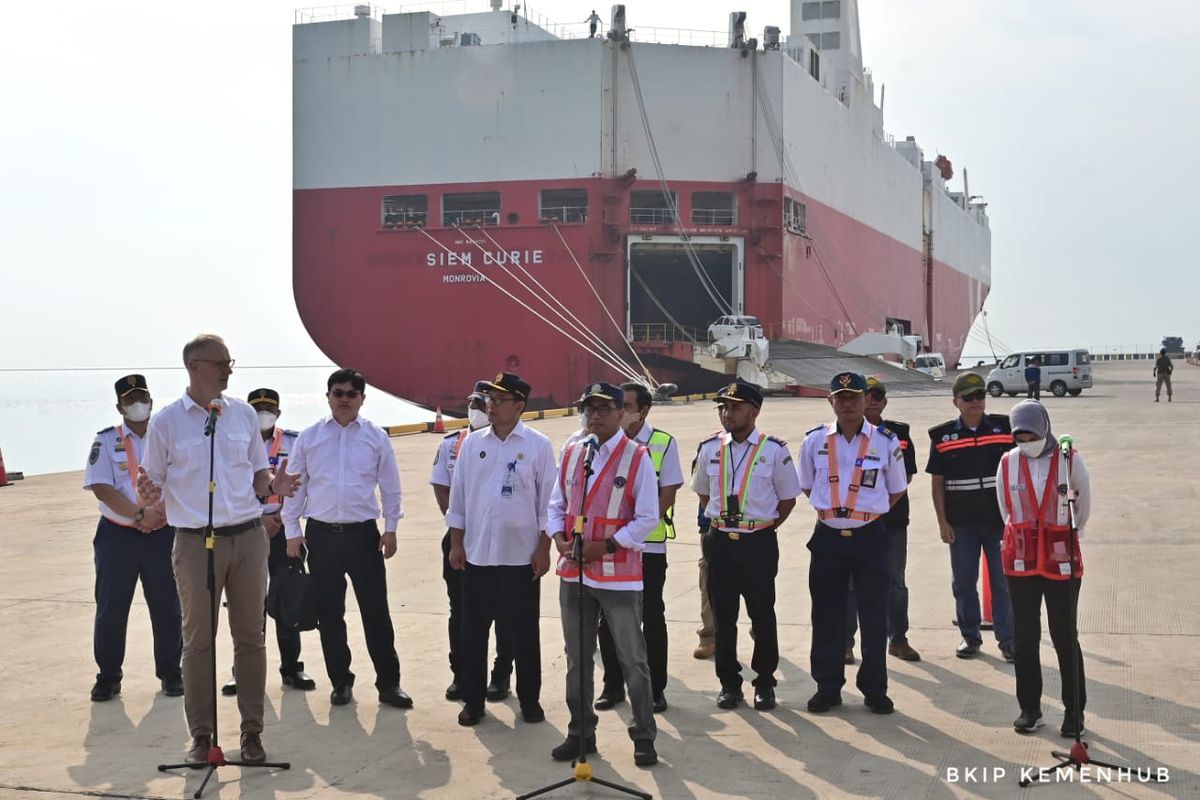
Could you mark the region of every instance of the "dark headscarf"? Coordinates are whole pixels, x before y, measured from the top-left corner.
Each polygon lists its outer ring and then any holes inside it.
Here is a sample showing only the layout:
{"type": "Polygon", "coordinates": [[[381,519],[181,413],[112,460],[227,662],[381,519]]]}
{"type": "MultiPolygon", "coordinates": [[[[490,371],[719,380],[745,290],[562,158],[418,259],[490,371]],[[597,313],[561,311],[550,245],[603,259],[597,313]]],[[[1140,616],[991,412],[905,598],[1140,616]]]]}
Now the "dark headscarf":
{"type": "Polygon", "coordinates": [[[1044,447],[1037,457],[1044,457],[1056,448],[1057,442],[1051,430],[1050,419],[1044,406],[1036,400],[1024,400],[1015,405],[1010,412],[1011,429],[1014,435],[1018,433],[1031,433],[1044,440],[1044,447]]]}

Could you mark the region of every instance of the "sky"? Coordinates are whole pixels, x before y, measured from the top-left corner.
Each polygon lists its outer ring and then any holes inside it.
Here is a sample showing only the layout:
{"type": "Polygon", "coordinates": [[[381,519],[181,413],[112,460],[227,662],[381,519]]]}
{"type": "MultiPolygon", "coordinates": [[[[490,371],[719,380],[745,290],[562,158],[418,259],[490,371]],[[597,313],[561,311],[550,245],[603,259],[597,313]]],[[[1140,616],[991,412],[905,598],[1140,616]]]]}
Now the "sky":
{"type": "MultiPolygon", "coordinates": [[[[182,343],[201,330],[221,333],[243,365],[327,364],[299,321],[291,294],[291,28],[297,4],[273,1],[143,4],[66,0],[53,4],[8,4],[0,31],[0,107],[0,369],[158,366],[177,364],[182,343]]],[[[943,152],[970,172],[970,189],[991,204],[993,289],[985,307],[996,348],[1156,346],[1163,335],[1181,335],[1191,346],[1200,336],[1200,278],[1189,242],[1200,221],[1192,193],[1200,175],[1200,107],[1194,82],[1200,71],[1200,4],[1170,0],[860,0],[864,61],[887,88],[884,127],[898,138],[914,134],[927,153],[943,152]]],[[[724,30],[732,3],[643,1],[627,3],[629,25],[724,30]]],[[[783,0],[741,2],[752,36],[771,24],[789,27],[789,4],[783,0]]],[[[582,22],[592,3],[534,0],[532,10],[560,22],[582,22]]],[[[487,0],[447,4],[442,11],[487,9],[487,0]]],[[[966,353],[987,352],[977,331],[966,353]]]]}

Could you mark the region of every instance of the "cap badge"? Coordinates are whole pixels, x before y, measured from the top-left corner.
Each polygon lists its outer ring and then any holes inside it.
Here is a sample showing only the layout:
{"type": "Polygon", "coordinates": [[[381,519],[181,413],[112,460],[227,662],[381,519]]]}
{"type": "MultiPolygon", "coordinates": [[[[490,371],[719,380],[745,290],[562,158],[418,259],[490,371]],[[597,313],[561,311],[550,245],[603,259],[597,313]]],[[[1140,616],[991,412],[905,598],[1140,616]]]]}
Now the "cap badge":
{"type": "Polygon", "coordinates": [[[837,378],[841,386],[845,387],[849,386],[852,380],[852,376],[848,373],[844,373],[837,378]]]}
{"type": "Polygon", "coordinates": [[[731,397],[737,397],[737,388],[738,388],[736,383],[731,383],[727,388],[727,395],[731,397]]]}
{"type": "Polygon", "coordinates": [[[504,376],[504,375],[503,371],[502,373],[498,373],[494,379],[493,383],[499,383],[503,380],[504,376]]]}
{"type": "Polygon", "coordinates": [[[592,385],[588,389],[589,393],[601,393],[602,391],[601,384],[597,383],[592,385]]]}

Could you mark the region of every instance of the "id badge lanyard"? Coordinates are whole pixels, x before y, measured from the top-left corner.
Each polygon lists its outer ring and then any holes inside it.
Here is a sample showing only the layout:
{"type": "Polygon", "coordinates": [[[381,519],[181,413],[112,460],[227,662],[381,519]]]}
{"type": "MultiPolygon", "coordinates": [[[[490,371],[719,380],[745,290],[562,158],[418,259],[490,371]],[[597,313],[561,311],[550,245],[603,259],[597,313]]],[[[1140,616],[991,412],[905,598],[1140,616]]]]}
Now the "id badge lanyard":
{"type": "Polygon", "coordinates": [[[505,468],[504,478],[501,489],[501,496],[505,498],[511,498],[513,495],[513,491],[517,462],[515,460],[508,463],[505,468]]]}

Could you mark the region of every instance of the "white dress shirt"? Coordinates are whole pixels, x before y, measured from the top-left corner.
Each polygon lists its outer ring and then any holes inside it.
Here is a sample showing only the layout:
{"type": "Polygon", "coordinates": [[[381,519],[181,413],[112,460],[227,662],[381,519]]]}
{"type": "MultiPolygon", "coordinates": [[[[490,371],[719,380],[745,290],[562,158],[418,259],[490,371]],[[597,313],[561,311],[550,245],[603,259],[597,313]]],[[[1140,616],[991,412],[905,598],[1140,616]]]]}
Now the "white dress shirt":
{"type": "MultiPolygon", "coordinates": [[[[141,465],[154,483],[161,487],[169,524],[182,528],[203,528],[207,523],[210,441],[203,431],[210,413],[186,394],[156,414],[150,421],[141,465]]],[[[221,395],[223,407],[216,426],[214,473],[213,523],[216,528],[258,519],[262,510],[253,486],[255,473],[269,469],[255,410],[246,401],[221,395]]]]}
{"type": "MultiPolygon", "coordinates": [[[[785,443],[767,436],[750,478],[740,512],[745,520],[772,521],[777,517],[779,502],[797,498],[801,490],[795,465],[785,443]]],[[[765,435],[755,427],[743,443],[737,443],[727,431],[703,441],[698,448],[696,467],[692,487],[696,494],[710,497],[704,514],[716,522],[716,527],[724,529],[725,524],[721,517],[722,496],[730,487],[721,488],[720,468],[724,444],[730,443],[726,466],[734,494],[739,489],[746,470],[752,468],[749,462],[751,452],[765,435]]]]}
{"type": "Polygon", "coordinates": [[[515,566],[531,564],[533,555],[547,526],[547,510],[556,477],[555,455],[552,444],[546,436],[519,422],[504,440],[500,439],[490,426],[469,434],[461,449],[454,472],[446,523],[448,527],[463,530],[467,562],[477,566],[515,566]]]}
{"type": "MultiPolygon", "coordinates": [[[[1072,483],[1077,495],[1075,503],[1075,522],[1079,536],[1083,536],[1085,526],[1090,514],[1090,476],[1083,459],[1078,451],[1073,451],[1071,466],[1071,475],[1072,483]]],[[[1049,453],[1035,459],[1027,459],[1035,496],[1040,505],[1042,501],[1045,485],[1051,466],[1051,459],[1058,456],[1059,450],[1056,448],[1049,453]]],[[[1004,462],[997,467],[996,480],[996,491],[1002,518],[1005,524],[1010,523],[1011,517],[1007,496],[1008,482],[1004,474],[1004,462]]],[[[1020,448],[1014,448],[1008,458],[1013,459],[1020,457],[1020,448]]],[[[1063,481],[1064,476],[1060,475],[1058,480],[1063,481]]]]}
{"type": "MultiPolygon", "coordinates": [[[[854,511],[882,515],[891,508],[890,494],[900,494],[907,490],[908,480],[899,439],[884,433],[864,419],[860,431],[849,441],[837,431],[837,423],[824,425],[808,433],[800,449],[799,464],[800,487],[810,491],[809,501],[815,510],[827,510],[845,506],[864,436],[870,441],[863,459],[863,473],[854,511]],[[836,434],[837,463],[839,491],[835,499],[831,490],[827,442],[829,434],[836,434]]],[[[829,528],[850,529],[864,526],[865,521],[846,518],[832,518],[821,521],[829,528]]]]}
{"type": "MultiPolygon", "coordinates": [[[[85,469],[83,489],[89,490],[98,485],[110,485],[137,507],[143,506],[136,492],[136,467],[131,468],[131,464],[141,465],[145,447],[144,440],[122,423],[122,428],[135,452],[131,462],[117,427],[111,427],[99,432],[94,440],[85,469]]],[[[117,513],[102,500],[98,504],[101,515],[113,522],[128,527],[136,526],[134,520],[117,513]]]]}
{"type": "Polygon", "coordinates": [[[289,458],[288,472],[300,475],[301,484],[294,496],[285,499],[281,513],[287,539],[301,538],[300,517],[328,523],[352,523],[377,520],[381,514],[380,497],[385,532],[395,532],[398,520],[402,518],[400,478],[394,452],[389,438],[383,430],[360,415],[343,428],[331,415],[302,431],[289,458]]]}
{"type": "MultiPolygon", "coordinates": [[[[648,453],[643,453],[634,482],[634,519],[614,533],[612,538],[621,546],[641,552],[644,548],[645,539],[657,526],[659,518],[657,478],[648,453]]],[[[560,474],[555,480],[548,513],[547,535],[552,536],[557,533],[565,531],[567,511],[560,474]]],[[[593,478],[600,475],[617,445],[626,436],[623,431],[619,431],[600,446],[593,460],[593,478]]],[[[584,582],[587,586],[600,589],[624,591],[640,591],[643,587],[642,581],[594,581],[584,573],[584,582]]],[[[575,578],[563,577],[564,581],[575,582],[575,578]]],[[[571,513],[578,513],[578,509],[571,509],[571,513]]]]}
{"type": "MultiPolygon", "coordinates": [[[[681,487],[684,483],[684,477],[682,472],[678,448],[678,441],[673,437],[663,457],[661,472],[658,476],[658,487],[681,487]]],[[[655,430],[647,419],[643,424],[634,438],[637,443],[646,446],[655,430]]],[[[667,542],[649,542],[644,545],[644,552],[665,554],[667,550],[667,542]]],[[[660,515],[666,511],[660,508],[660,515]]]]}

